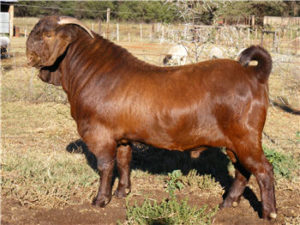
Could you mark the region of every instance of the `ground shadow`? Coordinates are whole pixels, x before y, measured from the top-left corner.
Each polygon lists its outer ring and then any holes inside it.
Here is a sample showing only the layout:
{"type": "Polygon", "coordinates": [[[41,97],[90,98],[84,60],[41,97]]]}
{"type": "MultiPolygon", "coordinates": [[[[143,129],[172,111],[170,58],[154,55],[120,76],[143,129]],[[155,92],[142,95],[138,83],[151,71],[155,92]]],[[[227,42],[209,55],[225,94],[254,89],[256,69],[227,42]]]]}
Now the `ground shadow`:
{"type": "Polygon", "coordinates": [[[270,103],[274,106],[279,108],[285,112],[295,115],[300,115],[300,110],[295,109],[291,107],[288,105],[286,105],[282,103],[276,101],[270,100],[270,103]]]}
{"type": "MultiPolygon", "coordinates": [[[[222,152],[220,148],[210,148],[207,150],[202,152],[198,158],[192,159],[189,152],[171,151],[156,148],[139,143],[132,143],[132,154],[131,169],[134,170],[138,169],[139,170],[146,171],[152,174],[166,174],[175,170],[181,170],[184,175],[188,174],[189,171],[193,169],[197,170],[198,174],[202,175],[209,174],[225,189],[224,199],[234,179],[229,174],[228,168],[230,161],[226,155],[222,152]]],[[[98,173],[96,157],[89,150],[85,143],[80,139],[69,144],[66,149],[68,152],[75,153],[81,153],[85,155],[88,165],[98,173]]],[[[243,195],[250,203],[253,208],[261,218],[261,211],[262,207],[255,194],[250,188],[246,187],[243,195]]],[[[117,171],[115,171],[115,176],[117,176],[117,171]]]]}

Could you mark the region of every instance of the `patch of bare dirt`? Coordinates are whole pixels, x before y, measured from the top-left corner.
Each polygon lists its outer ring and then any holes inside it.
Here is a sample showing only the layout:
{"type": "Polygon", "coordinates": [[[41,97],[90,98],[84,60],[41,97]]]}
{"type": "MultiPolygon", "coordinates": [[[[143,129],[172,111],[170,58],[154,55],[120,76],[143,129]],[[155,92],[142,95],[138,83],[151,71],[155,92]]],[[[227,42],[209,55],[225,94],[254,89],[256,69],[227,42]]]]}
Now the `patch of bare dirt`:
{"type": "MultiPolygon", "coordinates": [[[[26,206],[22,206],[15,200],[4,198],[2,200],[2,212],[1,225],[8,225],[79,225],[108,225],[115,224],[119,221],[124,224],[126,217],[125,200],[113,198],[110,204],[105,208],[99,208],[92,206],[89,202],[79,205],[67,206],[63,208],[31,208],[26,206]]],[[[290,217],[291,224],[296,224],[297,220],[292,220],[300,214],[299,206],[300,200],[300,195],[291,191],[279,190],[277,191],[278,211],[278,216],[277,220],[271,222],[260,219],[257,213],[245,198],[242,199],[238,207],[219,210],[213,220],[213,224],[224,225],[229,225],[284,224],[288,224],[283,217],[290,217]]],[[[212,195],[206,193],[202,194],[200,189],[197,195],[180,195],[179,198],[189,197],[189,205],[197,206],[206,204],[211,208],[216,206],[222,201],[222,197],[219,195],[212,195]]],[[[154,191],[154,193],[147,191],[149,195],[155,196],[155,199],[159,200],[166,197],[166,193],[162,191],[154,191]]],[[[144,195],[137,195],[132,197],[131,201],[134,202],[142,203],[144,199],[144,195]]]]}
{"type": "Polygon", "coordinates": [[[68,206],[64,208],[31,208],[24,206],[22,206],[17,202],[11,199],[4,198],[2,201],[2,213],[1,224],[4,225],[39,225],[71,225],[106,224],[116,224],[117,220],[124,221],[125,219],[125,207],[124,202],[114,198],[113,202],[103,209],[94,207],[89,203],[85,203],[81,205],[68,206]]]}

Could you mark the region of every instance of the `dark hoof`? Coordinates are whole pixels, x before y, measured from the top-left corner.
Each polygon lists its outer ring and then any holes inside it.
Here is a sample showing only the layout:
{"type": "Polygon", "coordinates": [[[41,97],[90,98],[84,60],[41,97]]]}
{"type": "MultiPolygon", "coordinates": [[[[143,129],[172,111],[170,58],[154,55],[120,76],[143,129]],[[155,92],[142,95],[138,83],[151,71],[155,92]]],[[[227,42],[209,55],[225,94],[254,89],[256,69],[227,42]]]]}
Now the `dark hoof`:
{"type": "Polygon", "coordinates": [[[98,198],[96,196],[93,200],[92,205],[97,206],[102,208],[104,207],[110,202],[111,198],[106,197],[102,197],[98,198]]]}

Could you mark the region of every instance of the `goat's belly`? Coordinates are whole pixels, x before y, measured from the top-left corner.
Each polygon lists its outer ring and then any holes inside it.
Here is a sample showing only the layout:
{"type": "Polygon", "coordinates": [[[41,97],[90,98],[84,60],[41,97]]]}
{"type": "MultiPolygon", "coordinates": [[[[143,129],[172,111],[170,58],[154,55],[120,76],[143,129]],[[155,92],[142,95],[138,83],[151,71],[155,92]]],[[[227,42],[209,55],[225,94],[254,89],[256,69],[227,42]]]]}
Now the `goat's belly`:
{"type": "Polygon", "coordinates": [[[203,146],[225,146],[228,141],[227,138],[217,126],[211,125],[213,126],[201,127],[184,127],[180,128],[176,127],[165,129],[167,128],[149,128],[147,131],[133,134],[128,136],[128,139],[135,141],[140,141],[158,148],[173,150],[177,150],[182,151],[189,150],[203,146]]]}

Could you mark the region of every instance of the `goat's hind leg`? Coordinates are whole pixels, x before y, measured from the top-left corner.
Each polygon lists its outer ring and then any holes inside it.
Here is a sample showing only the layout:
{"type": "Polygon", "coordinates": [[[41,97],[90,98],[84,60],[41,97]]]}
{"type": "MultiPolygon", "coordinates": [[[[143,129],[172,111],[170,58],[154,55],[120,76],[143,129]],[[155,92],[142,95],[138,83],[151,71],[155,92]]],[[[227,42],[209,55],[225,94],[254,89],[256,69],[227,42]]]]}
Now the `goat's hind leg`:
{"type": "MultiPolygon", "coordinates": [[[[266,158],[262,149],[261,144],[254,144],[250,142],[243,142],[239,141],[238,143],[240,143],[235,150],[236,155],[240,165],[256,177],[260,190],[261,197],[262,203],[262,217],[266,219],[275,219],[277,215],[276,212],[276,205],[275,196],[274,179],[273,168],[266,158]]],[[[243,178],[239,174],[238,177],[234,182],[233,186],[238,184],[238,180],[242,181],[247,178],[247,176],[243,178]]],[[[227,198],[224,201],[230,203],[231,195],[236,196],[233,191],[232,194],[228,196],[228,201],[227,198]]],[[[240,188],[246,184],[241,183],[240,188]]]]}
{"type": "Polygon", "coordinates": [[[126,197],[128,193],[129,194],[131,190],[130,175],[130,165],[132,154],[132,150],[130,145],[129,144],[125,146],[124,145],[120,145],[117,150],[117,166],[119,174],[119,181],[118,186],[114,194],[117,198],[121,198],[126,197]]]}

